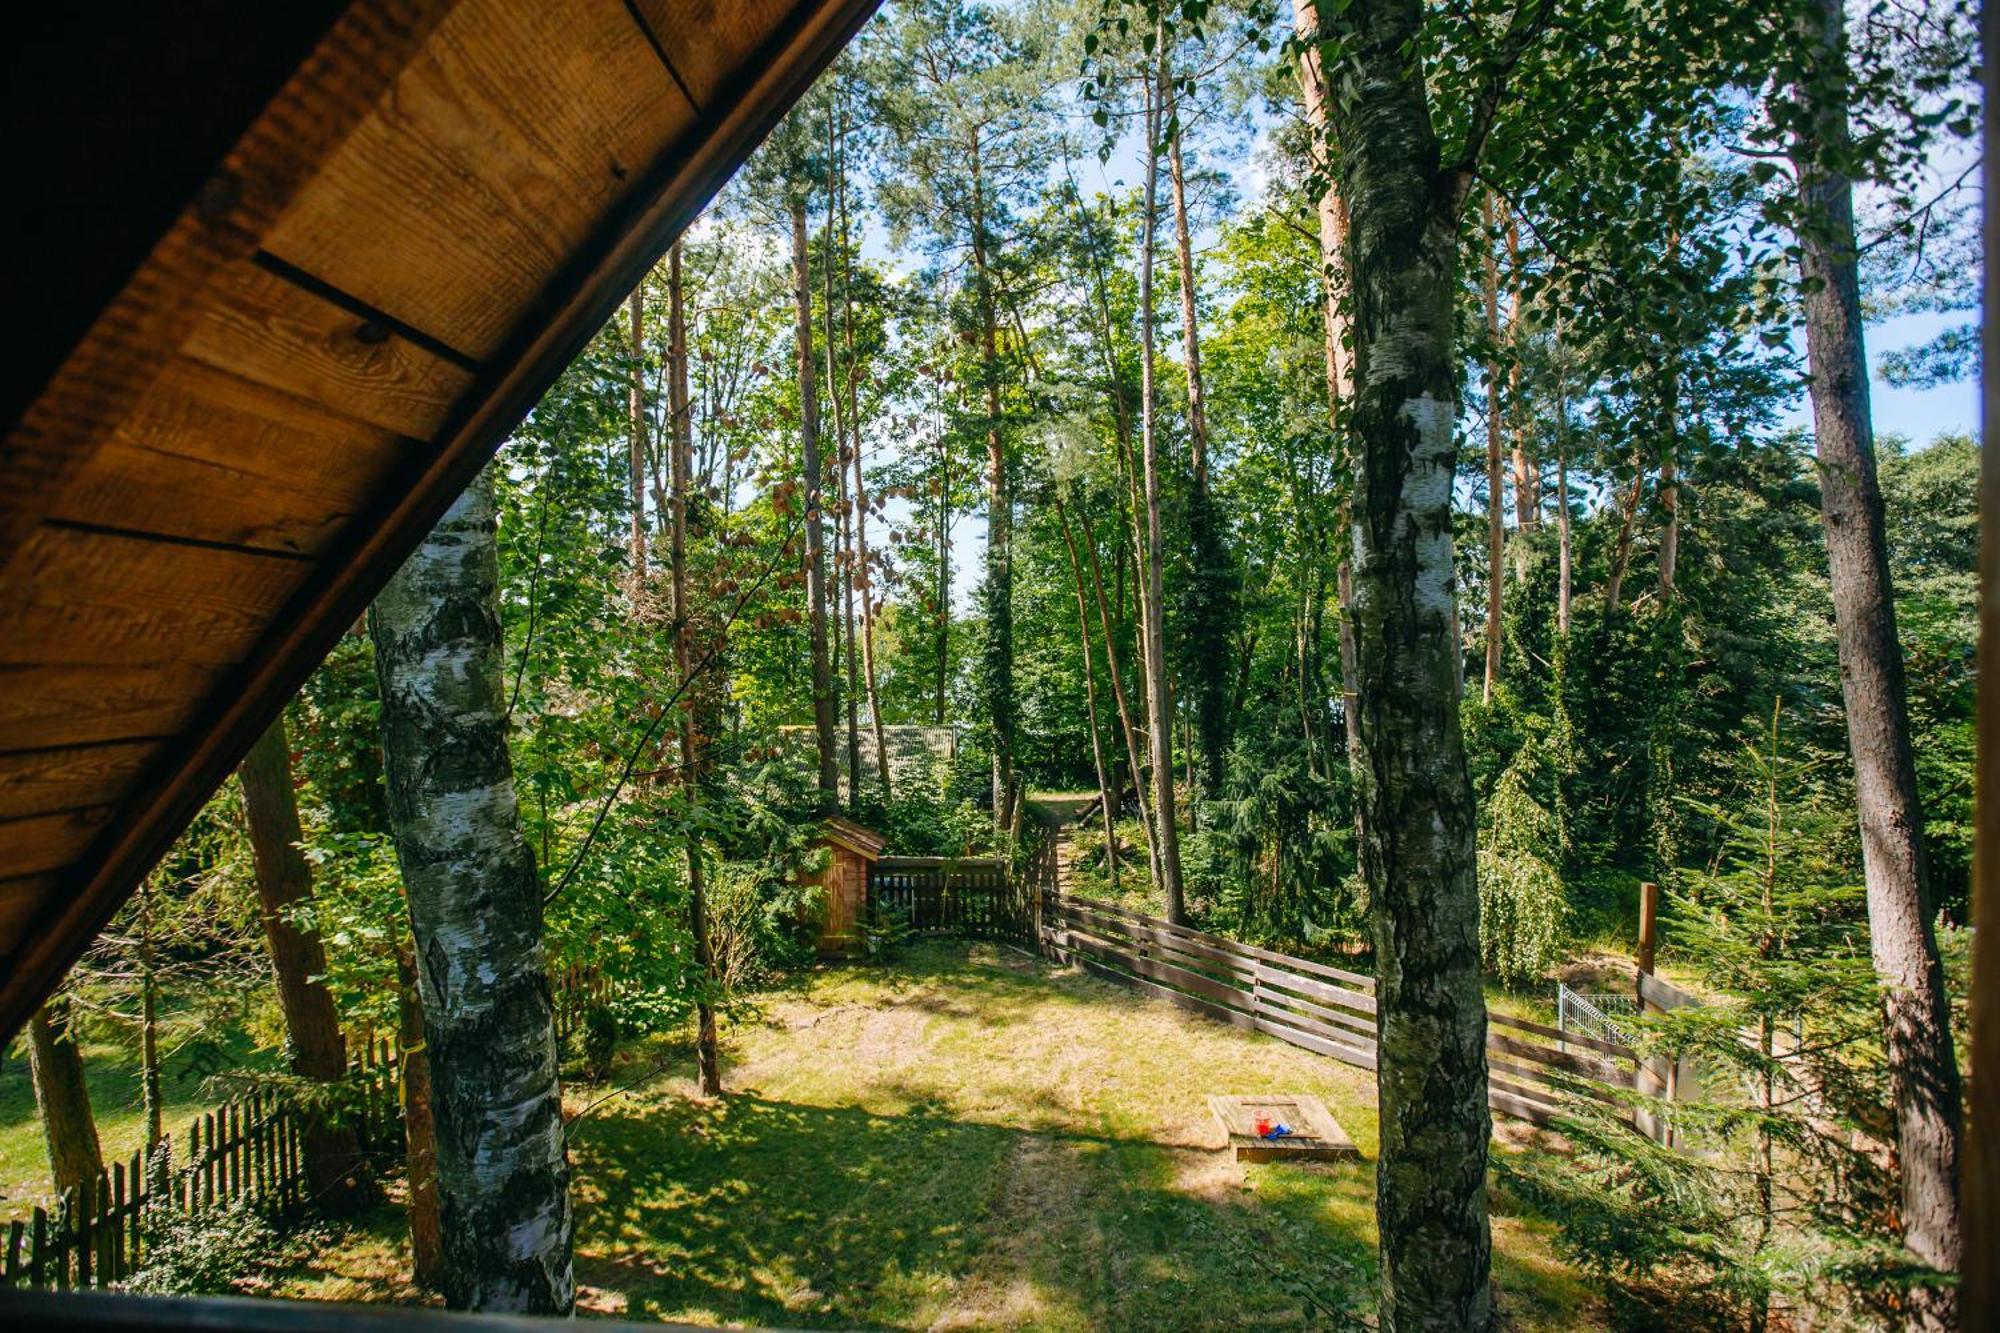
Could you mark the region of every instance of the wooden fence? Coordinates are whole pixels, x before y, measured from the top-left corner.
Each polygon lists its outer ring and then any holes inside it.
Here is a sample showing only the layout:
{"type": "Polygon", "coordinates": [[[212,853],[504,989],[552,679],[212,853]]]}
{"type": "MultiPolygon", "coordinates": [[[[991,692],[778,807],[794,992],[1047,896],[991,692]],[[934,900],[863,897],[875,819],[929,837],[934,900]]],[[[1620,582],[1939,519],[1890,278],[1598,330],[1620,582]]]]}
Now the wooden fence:
{"type": "Polygon", "coordinates": [[[572,963],[551,973],[552,1021],[556,1040],[560,1046],[582,1025],[589,1010],[609,1001],[611,990],[609,981],[597,967],[584,964],[572,963]]]}
{"type": "MultiPolygon", "coordinates": [[[[310,1204],[304,1165],[301,1116],[281,1097],[255,1090],[194,1120],[178,1143],[168,1134],[150,1164],[137,1152],[79,1190],[66,1191],[53,1212],[36,1206],[29,1218],[7,1222],[0,1286],[62,1289],[104,1288],[124,1280],[146,1263],[151,1225],[165,1212],[195,1213],[248,1198],[280,1219],[295,1216],[310,1204]]],[[[352,1116],[365,1156],[401,1150],[398,1057],[390,1042],[364,1039],[350,1066],[350,1083],[357,1093],[352,1116]]]]}
{"type": "Polygon", "coordinates": [[[870,864],[868,875],[868,906],[873,920],[898,919],[914,932],[1012,939],[1028,938],[1031,928],[1026,894],[1010,874],[1007,862],[998,858],[886,857],[870,864]]]}
{"type": "MultiPolygon", "coordinates": [[[[1037,898],[1040,941],[1045,952],[1099,976],[1157,996],[1181,1007],[1372,1071],[1376,1066],[1375,980],[1367,975],[1250,946],[1111,905],[1058,895],[1044,886],[1037,898]]],[[[1616,1103],[1614,1090],[1634,1088],[1639,1062],[1630,1047],[1489,1011],[1487,1041],[1490,1107],[1540,1125],[1549,1125],[1579,1097],[1616,1103]]]]}

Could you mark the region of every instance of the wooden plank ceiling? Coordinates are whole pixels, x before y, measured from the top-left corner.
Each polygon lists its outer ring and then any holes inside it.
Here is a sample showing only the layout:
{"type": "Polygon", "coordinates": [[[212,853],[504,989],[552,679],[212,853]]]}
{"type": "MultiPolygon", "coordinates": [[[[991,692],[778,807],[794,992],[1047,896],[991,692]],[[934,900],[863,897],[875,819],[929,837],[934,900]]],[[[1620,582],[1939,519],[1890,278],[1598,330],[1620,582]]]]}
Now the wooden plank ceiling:
{"type": "MultiPolygon", "coordinates": [[[[285,26],[218,23],[194,42],[255,46],[235,62],[207,62],[221,92],[251,103],[229,124],[230,96],[187,95],[209,119],[156,105],[97,134],[97,147],[123,151],[133,164],[108,216],[50,244],[76,253],[69,283],[32,271],[47,255],[14,249],[10,287],[49,298],[53,335],[23,391],[0,399],[9,426],[0,450],[0,1033],[22,1023],[439,515],[639,278],[872,11],[877,0],[361,0],[285,26]],[[173,170],[203,133],[214,137],[207,160],[173,170]]],[[[31,162],[66,162],[71,121],[43,119],[31,162]]],[[[87,87],[94,107],[127,91],[87,87]]]]}

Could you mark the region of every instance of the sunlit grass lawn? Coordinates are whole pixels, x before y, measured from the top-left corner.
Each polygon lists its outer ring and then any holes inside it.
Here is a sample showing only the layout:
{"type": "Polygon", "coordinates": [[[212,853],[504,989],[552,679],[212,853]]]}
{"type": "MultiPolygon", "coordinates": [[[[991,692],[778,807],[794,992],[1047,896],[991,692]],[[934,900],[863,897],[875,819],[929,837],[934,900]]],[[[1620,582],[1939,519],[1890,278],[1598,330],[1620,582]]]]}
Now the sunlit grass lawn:
{"type": "MultiPolygon", "coordinates": [[[[726,1031],[724,1099],[692,1099],[685,1048],[661,1040],[628,1052],[607,1086],[570,1089],[579,1276],[588,1313],[801,1327],[1148,1329],[1355,1324],[1374,1304],[1373,1171],[1367,1162],[1313,1166],[1239,1166],[1224,1153],[1204,1100],[1212,1092],[1318,1094],[1372,1160],[1376,1145],[1373,1082],[1365,1072],[1215,1023],[996,945],[915,945],[891,965],[823,970],[726,1031]]],[[[1496,1269],[1504,1309],[1515,1327],[1565,1329],[1598,1322],[1597,1301],[1549,1250],[1541,1224],[1496,1216],[1496,1269]]],[[[331,1299],[409,1299],[399,1218],[387,1212],[281,1289],[331,1299]]]]}
{"type": "MultiPolygon", "coordinates": [[[[268,1061],[269,1053],[253,1053],[253,1042],[240,1024],[211,1022],[191,1014],[170,1012],[161,1019],[163,1118],[167,1132],[178,1137],[192,1119],[229,1099],[228,1089],[210,1085],[217,1071],[239,1071],[268,1061]]],[[[0,1217],[24,1216],[36,1205],[52,1206],[47,1153],[36,1107],[24,1033],[0,1056],[0,1217]]],[[[126,1162],[144,1146],[144,1124],[141,1112],[139,1066],[133,1042],[106,1040],[103,1032],[87,1031],[81,1053],[105,1163],[126,1162]]]]}

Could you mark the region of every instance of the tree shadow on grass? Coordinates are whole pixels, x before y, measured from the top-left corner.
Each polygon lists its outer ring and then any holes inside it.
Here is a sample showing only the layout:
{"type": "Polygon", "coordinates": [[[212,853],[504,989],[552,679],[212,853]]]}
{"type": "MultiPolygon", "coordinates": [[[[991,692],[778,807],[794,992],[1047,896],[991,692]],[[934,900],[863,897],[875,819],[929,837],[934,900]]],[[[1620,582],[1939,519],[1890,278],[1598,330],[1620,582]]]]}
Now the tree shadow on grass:
{"type": "Polygon", "coordinates": [[[628,1317],[692,1316],[774,1325],[1169,1328],[1347,1323],[1373,1302],[1373,1240],[1329,1194],[1365,1197],[1373,1188],[1366,1166],[1334,1167],[1275,1189],[1193,1192],[1177,1184],[1188,1155],[1144,1141],[1065,1133],[1033,1133],[920,1111],[896,1116],[735,1096],[709,1103],[668,1100],[599,1113],[574,1134],[580,1282],[620,1296],[628,1317]]]}

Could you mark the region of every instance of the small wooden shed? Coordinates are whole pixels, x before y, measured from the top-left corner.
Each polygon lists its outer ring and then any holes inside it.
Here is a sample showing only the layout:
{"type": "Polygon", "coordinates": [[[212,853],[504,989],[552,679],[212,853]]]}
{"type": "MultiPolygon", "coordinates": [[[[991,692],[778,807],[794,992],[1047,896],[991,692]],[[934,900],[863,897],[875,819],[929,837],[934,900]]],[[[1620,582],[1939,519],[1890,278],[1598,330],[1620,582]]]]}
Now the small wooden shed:
{"type": "Polygon", "coordinates": [[[853,821],[835,816],[824,820],[811,846],[828,850],[830,854],[825,868],[804,882],[821,886],[825,894],[817,948],[822,956],[852,956],[862,951],[862,926],[867,912],[869,867],[881,857],[887,843],[881,835],[853,821]]]}

